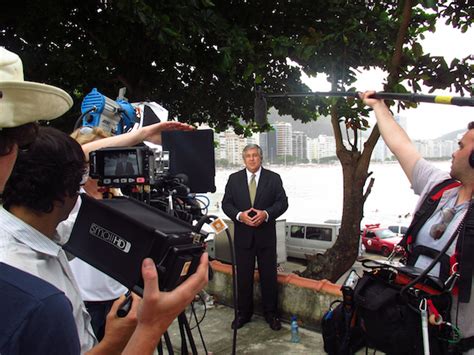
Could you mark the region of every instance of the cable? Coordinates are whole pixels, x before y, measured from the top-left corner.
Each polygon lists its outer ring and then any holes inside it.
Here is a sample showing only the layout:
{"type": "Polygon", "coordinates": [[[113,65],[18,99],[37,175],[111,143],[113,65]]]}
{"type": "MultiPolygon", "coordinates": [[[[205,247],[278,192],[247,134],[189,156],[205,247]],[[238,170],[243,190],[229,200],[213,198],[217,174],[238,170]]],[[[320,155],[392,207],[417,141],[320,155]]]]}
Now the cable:
{"type": "MultiPolygon", "coordinates": [[[[235,266],[236,264],[236,260],[235,251],[232,239],[228,228],[225,230],[228,240],[231,258],[232,269],[232,275],[233,285],[232,289],[234,305],[234,318],[237,322],[238,316],[238,294],[237,290],[238,288],[237,275],[235,266]]],[[[206,222],[211,221],[218,219],[218,217],[214,215],[206,215],[201,218],[193,228],[195,232],[199,232],[202,228],[202,227],[206,222]]],[[[232,354],[235,355],[236,353],[237,326],[235,326],[233,330],[232,354]]]]}
{"type": "Polygon", "coordinates": [[[191,323],[191,319],[193,314],[194,314],[196,321],[196,325],[190,328],[192,330],[199,326],[205,318],[205,317],[207,313],[207,306],[205,301],[199,292],[197,296],[200,298],[200,299],[203,305],[203,308],[204,312],[199,321],[197,320],[197,316],[195,311],[194,304],[195,301],[192,302],[190,306],[191,306],[191,313],[189,317],[189,323],[191,323]]]}
{"type": "MultiPolygon", "coordinates": [[[[206,354],[209,354],[208,353],[200,326],[199,327],[200,322],[204,319],[205,313],[204,311],[204,314],[201,320],[201,321],[198,322],[196,312],[195,312],[193,304],[194,302],[191,303],[192,314],[194,315],[196,322],[196,326],[198,330],[203,346],[205,355],[206,354]]],[[[204,310],[206,310],[206,306],[204,301],[201,296],[201,300],[203,300],[204,306],[204,310]]],[[[195,328],[190,328],[191,330],[195,328]]]]}
{"type": "Polygon", "coordinates": [[[196,194],[195,199],[198,201],[202,202],[203,201],[198,198],[204,198],[207,202],[208,203],[203,205],[205,205],[204,208],[208,208],[210,204],[210,199],[205,195],[197,195],[196,194]]]}
{"type": "Polygon", "coordinates": [[[74,129],[72,130],[75,130],[81,126],[81,124],[80,123],[85,115],[93,111],[96,111],[98,107],[94,106],[93,107],[89,109],[80,115],[78,119],[76,121],[74,125],[74,129]]]}

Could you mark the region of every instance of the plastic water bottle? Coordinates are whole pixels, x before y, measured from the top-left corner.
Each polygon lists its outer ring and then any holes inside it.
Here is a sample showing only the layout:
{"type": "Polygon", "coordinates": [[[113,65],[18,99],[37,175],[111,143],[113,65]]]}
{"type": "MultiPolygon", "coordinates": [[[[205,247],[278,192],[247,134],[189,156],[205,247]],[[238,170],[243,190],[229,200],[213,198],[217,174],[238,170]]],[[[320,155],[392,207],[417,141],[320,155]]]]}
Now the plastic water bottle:
{"type": "Polygon", "coordinates": [[[293,315],[291,318],[291,342],[294,343],[299,343],[300,341],[299,329],[296,316],[293,315]]]}

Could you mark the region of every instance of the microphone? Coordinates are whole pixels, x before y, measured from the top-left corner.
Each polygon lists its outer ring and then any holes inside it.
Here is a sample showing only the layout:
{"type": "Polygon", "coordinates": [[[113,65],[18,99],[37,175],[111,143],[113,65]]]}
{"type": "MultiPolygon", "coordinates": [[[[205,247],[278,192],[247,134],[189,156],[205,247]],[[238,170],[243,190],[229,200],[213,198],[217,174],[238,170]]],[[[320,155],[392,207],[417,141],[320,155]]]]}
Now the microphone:
{"type": "Polygon", "coordinates": [[[254,119],[256,123],[260,126],[266,125],[267,121],[267,103],[261,88],[260,86],[257,86],[255,90],[254,112],[254,119]]]}

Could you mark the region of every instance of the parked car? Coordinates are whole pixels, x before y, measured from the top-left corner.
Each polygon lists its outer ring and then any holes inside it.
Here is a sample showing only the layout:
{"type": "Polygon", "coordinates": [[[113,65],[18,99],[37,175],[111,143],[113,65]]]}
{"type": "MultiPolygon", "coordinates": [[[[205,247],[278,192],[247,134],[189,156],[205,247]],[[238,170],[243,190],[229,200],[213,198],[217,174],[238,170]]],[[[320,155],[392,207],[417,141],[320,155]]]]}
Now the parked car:
{"type": "Polygon", "coordinates": [[[407,226],[399,225],[390,225],[392,226],[388,226],[388,230],[389,229],[393,232],[399,236],[401,236],[405,235],[408,228],[407,226]]]}
{"type": "MultiPolygon", "coordinates": [[[[339,234],[339,230],[341,226],[340,220],[327,220],[322,223],[304,223],[286,222],[286,251],[288,256],[291,257],[305,260],[307,255],[312,255],[325,252],[325,251],[333,246],[339,234]]],[[[358,257],[362,257],[366,249],[364,245],[360,241],[358,257]]]]}
{"type": "Polygon", "coordinates": [[[385,256],[389,256],[395,248],[396,253],[403,255],[405,251],[397,244],[401,241],[402,237],[398,235],[388,228],[379,226],[381,224],[368,224],[362,231],[362,242],[366,248],[366,251],[371,252],[379,253],[385,256]]]}
{"type": "Polygon", "coordinates": [[[299,223],[287,222],[286,227],[286,251],[288,256],[302,259],[306,259],[305,255],[323,253],[334,244],[339,233],[340,225],[340,221],[330,221],[330,223],[323,223],[319,224],[313,223],[299,223]]]}

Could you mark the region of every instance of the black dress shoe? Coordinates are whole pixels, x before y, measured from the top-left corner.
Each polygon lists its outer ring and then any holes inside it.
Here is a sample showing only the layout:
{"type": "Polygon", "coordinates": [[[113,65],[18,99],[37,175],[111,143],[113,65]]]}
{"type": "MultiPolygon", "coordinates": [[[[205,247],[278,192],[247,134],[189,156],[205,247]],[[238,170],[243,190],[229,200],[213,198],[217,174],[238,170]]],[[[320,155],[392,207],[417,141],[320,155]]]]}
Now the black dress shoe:
{"type": "Polygon", "coordinates": [[[267,319],[267,322],[272,330],[277,331],[281,329],[282,327],[281,322],[278,317],[272,317],[267,319]]]}
{"type": "Polygon", "coordinates": [[[243,327],[246,323],[250,322],[250,318],[248,318],[238,317],[236,320],[232,321],[231,328],[234,329],[235,329],[236,326],[238,330],[239,329],[243,327]]]}

